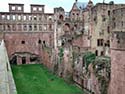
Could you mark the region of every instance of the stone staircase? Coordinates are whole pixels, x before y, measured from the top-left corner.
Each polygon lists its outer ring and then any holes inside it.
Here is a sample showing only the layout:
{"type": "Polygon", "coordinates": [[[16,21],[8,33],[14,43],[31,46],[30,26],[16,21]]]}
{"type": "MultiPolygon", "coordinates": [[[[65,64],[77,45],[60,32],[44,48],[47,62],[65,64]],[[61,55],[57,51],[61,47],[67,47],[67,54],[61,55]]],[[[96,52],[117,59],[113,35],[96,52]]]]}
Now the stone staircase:
{"type": "Polygon", "coordinates": [[[6,49],[5,45],[3,40],[1,41],[0,42],[0,94],[17,94],[16,88],[12,73],[9,61],[6,49]]]}

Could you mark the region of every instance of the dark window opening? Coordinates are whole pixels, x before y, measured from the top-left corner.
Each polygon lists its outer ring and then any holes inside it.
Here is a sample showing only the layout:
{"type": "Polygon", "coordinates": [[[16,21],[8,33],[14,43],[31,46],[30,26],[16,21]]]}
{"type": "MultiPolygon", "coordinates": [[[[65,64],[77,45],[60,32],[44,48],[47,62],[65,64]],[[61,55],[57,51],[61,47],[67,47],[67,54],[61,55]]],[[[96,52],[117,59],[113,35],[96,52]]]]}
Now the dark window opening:
{"type": "Polygon", "coordinates": [[[108,25],[107,30],[107,32],[110,33],[110,27],[108,25]]]}
{"type": "Polygon", "coordinates": [[[11,64],[17,65],[17,56],[14,56],[10,61],[11,64]]]}
{"type": "Polygon", "coordinates": [[[22,44],[25,44],[25,41],[21,41],[22,44]]]}
{"type": "Polygon", "coordinates": [[[37,25],[34,25],[34,30],[37,30],[37,25]]]}
{"type": "Polygon", "coordinates": [[[22,64],[26,64],[26,57],[22,57],[22,64]]]}
{"type": "Polygon", "coordinates": [[[104,54],[103,50],[102,52],[101,50],[101,56],[105,55],[104,54]]]}
{"type": "Polygon", "coordinates": [[[32,30],[32,26],[30,24],[29,26],[29,30],[31,31],[32,30]]]}
{"type": "Polygon", "coordinates": [[[39,40],[38,43],[41,44],[41,40],[39,40]]]}
{"type": "Polygon", "coordinates": [[[44,39],[43,44],[45,44],[45,40],[44,39]]]}
{"type": "Polygon", "coordinates": [[[110,16],[110,9],[108,12],[108,16],[110,16]]]}
{"type": "Polygon", "coordinates": [[[63,15],[60,15],[59,18],[62,22],[64,18],[63,15]]]}
{"type": "Polygon", "coordinates": [[[121,25],[123,28],[123,22],[122,20],[121,25]]]}
{"type": "Polygon", "coordinates": [[[52,29],[52,25],[50,23],[49,28],[51,31],[52,29]]]}
{"type": "Polygon", "coordinates": [[[103,46],[103,44],[104,40],[102,39],[98,39],[97,42],[97,46],[103,46]]]}
{"type": "Polygon", "coordinates": [[[30,62],[33,62],[38,60],[38,58],[36,57],[30,57],[30,62]]]}
{"type": "Polygon", "coordinates": [[[95,51],[96,56],[98,56],[98,50],[95,51]]]}
{"type": "Polygon", "coordinates": [[[116,27],[116,23],[114,21],[114,29],[116,27]]]}

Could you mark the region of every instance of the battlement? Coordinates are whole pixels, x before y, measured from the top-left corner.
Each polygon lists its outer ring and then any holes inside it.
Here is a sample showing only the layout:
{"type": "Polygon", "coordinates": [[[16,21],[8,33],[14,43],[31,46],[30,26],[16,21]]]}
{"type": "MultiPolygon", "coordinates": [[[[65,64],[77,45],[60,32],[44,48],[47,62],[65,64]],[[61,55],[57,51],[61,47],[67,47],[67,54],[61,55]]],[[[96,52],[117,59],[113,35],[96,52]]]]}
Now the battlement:
{"type": "Polygon", "coordinates": [[[111,39],[111,49],[118,50],[125,50],[125,32],[114,32],[111,39]]]}

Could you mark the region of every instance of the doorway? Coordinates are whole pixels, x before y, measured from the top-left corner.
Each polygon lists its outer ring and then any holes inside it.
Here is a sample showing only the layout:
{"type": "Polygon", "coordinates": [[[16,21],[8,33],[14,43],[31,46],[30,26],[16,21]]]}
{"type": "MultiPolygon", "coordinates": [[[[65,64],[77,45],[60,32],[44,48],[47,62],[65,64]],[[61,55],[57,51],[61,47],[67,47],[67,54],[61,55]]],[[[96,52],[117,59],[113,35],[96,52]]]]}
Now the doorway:
{"type": "Polygon", "coordinates": [[[22,64],[26,64],[26,57],[22,57],[22,64]]]}

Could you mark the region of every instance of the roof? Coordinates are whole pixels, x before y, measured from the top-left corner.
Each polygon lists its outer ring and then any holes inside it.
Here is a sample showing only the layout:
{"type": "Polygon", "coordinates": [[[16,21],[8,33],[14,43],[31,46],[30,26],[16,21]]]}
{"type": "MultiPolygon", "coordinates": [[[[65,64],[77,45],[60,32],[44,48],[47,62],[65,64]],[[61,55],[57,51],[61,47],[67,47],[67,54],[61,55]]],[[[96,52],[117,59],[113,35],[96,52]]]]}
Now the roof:
{"type": "Polygon", "coordinates": [[[88,3],[86,2],[77,2],[75,3],[78,9],[81,10],[85,9],[86,8],[88,3]]]}

